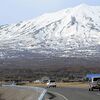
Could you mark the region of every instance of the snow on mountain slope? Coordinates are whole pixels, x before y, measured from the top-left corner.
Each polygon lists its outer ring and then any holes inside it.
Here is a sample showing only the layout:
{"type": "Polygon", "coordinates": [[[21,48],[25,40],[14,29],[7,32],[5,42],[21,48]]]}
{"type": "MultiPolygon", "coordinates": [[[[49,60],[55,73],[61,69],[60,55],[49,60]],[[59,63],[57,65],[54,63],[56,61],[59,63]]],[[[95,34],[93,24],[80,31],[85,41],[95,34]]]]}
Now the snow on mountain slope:
{"type": "Polygon", "coordinates": [[[47,54],[51,54],[55,56],[59,56],[72,57],[74,56],[77,57],[100,56],[100,11],[100,7],[98,6],[90,6],[83,4],[78,6],[77,7],[65,9],[54,13],[45,14],[37,18],[32,20],[24,21],[17,23],[18,24],[4,25],[0,26],[0,57],[3,57],[9,55],[13,53],[16,54],[16,52],[28,50],[30,52],[34,52],[47,54]]]}

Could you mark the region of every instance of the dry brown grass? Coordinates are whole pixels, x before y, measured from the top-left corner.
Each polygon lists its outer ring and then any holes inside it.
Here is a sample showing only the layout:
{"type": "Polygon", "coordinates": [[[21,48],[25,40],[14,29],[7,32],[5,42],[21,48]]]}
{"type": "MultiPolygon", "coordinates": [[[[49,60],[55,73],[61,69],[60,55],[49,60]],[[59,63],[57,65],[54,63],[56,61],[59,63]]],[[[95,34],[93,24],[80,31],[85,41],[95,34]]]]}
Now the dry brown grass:
{"type": "MultiPolygon", "coordinates": [[[[70,87],[83,88],[87,88],[88,87],[88,83],[78,82],[66,82],[64,83],[60,82],[62,83],[57,83],[57,87],[70,87]]],[[[35,84],[37,83],[28,83],[30,84],[25,84],[29,86],[42,87],[46,87],[46,84],[40,83],[35,84]]]]}
{"type": "Polygon", "coordinates": [[[88,84],[87,83],[79,82],[70,82],[66,83],[57,83],[58,87],[72,87],[83,88],[87,88],[88,86],[88,84]]]}
{"type": "Polygon", "coordinates": [[[40,87],[45,87],[47,85],[43,83],[29,83],[25,85],[29,86],[40,87]]]}

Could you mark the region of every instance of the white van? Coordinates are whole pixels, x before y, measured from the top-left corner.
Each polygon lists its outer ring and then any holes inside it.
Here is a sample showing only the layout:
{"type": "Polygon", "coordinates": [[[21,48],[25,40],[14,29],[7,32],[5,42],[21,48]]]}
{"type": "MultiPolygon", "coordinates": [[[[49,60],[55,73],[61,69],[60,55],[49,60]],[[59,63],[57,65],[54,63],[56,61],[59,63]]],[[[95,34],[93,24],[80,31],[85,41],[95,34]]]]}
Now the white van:
{"type": "Polygon", "coordinates": [[[56,82],[54,80],[50,80],[47,82],[47,86],[48,88],[52,87],[56,87],[56,82]]]}
{"type": "Polygon", "coordinates": [[[89,91],[93,91],[95,89],[99,89],[100,92],[100,76],[93,76],[95,77],[91,77],[89,80],[89,91]]]}

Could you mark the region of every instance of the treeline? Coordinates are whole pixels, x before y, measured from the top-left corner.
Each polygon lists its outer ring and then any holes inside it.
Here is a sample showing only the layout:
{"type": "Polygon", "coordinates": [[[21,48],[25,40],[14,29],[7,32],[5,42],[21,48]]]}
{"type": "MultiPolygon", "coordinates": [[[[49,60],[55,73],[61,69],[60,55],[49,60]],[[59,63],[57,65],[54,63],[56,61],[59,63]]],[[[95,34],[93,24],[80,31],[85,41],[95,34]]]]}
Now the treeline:
{"type": "Polygon", "coordinates": [[[92,68],[87,67],[89,68],[85,67],[66,67],[64,68],[57,68],[59,69],[53,68],[55,69],[51,68],[53,69],[48,68],[44,68],[33,70],[35,69],[23,68],[18,69],[16,68],[17,69],[10,68],[12,69],[8,68],[4,68],[6,69],[2,68],[0,70],[0,80],[3,81],[8,81],[13,80],[11,81],[17,80],[32,81],[39,79],[41,79],[41,78],[46,76],[47,77],[52,78],[50,79],[54,79],[58,81],[62,81],[75,80],[81,79],[85,77],[87,75],[85,74],[92,73],[100,73],[100,68],[96,68],[92,67],[92,68]]]}

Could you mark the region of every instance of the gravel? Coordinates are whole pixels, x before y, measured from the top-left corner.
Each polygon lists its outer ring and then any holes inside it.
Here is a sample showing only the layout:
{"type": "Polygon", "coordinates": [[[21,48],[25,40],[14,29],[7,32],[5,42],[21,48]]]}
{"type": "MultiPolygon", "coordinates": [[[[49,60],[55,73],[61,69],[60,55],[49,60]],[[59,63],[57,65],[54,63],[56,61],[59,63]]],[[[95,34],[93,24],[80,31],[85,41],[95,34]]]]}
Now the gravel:
{"type": "Polygon", "coordinates": [[[39,92],[32,90],[27,89],[29,90],[26,89],[20,89],[8,87],[0,87],[0,100],[38,100],[38,98],[40,94],[39,92]]]}

